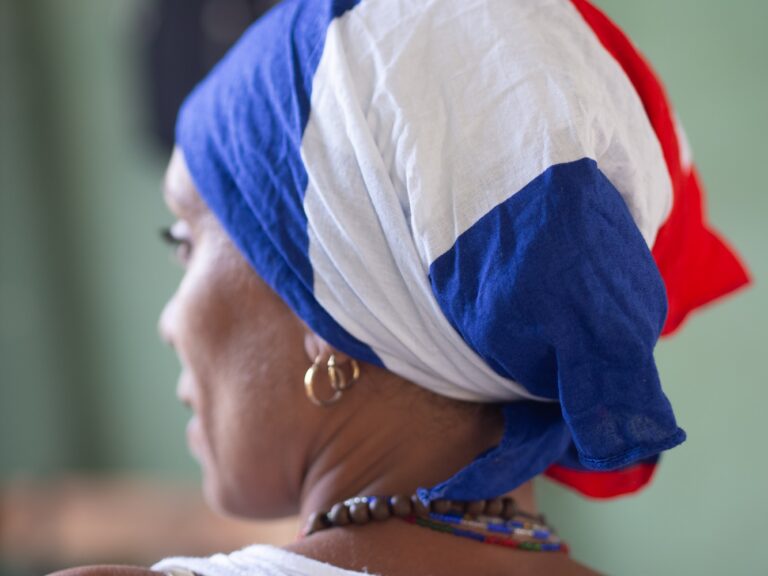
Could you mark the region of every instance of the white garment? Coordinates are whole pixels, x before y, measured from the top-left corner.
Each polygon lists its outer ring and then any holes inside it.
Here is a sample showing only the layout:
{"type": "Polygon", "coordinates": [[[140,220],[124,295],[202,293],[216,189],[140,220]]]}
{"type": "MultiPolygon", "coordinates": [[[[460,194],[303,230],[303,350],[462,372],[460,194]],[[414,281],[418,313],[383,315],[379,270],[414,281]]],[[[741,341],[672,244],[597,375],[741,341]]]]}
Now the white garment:
{"type": "Polygon", "coordinates": [[[180,568],[194,571],[201,576],[359,576],[372,573],[346,570],[269,545],[253,545],[229,554],[217,554],[206,558],[184,557],[172,557],[164,559],[152,566],[152,570],[163,571],[180,568]]]}

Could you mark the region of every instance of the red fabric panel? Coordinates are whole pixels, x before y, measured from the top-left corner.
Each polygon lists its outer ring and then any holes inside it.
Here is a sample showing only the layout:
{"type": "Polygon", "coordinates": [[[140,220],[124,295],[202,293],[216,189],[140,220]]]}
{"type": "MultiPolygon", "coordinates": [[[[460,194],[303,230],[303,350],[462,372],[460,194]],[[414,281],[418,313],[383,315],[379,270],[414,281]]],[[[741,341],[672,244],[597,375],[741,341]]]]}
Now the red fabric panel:
{"type": "Polygon", "coordinates": [[[635,492],[648,484],[653,476],[657,464],[643,463],[638,463],[623,469],[609,472],[587,471],[577,470],[558,465],[551,466],[545,473],[547,477],[578,491],[582,494],[590,497],[602,499],[610,498],[635,492]]]}
{"type": "Polygon", "coordinates": [[[585,0],[570,0],[607,50],[622,67],[642,100],[647,114],[661,145],[673,186],[673,207],[667,220],[660,230],[652,251],[666,286],[669,310],[662,335],[670,334],[679,327],[688,313],[749,283],[748,272],[735,253],[708,225],[704,212],[703,191],[695,170],[681,165],[680,149],[671,108],[661,83],[648,63],[622,31],[603,13],[585,0]]]}
{"type": "Polygon", "coordinates": [[[662,274],[670,301],[668,314],[662,335],[670,334],[680,327],[689,312],[742,287],[751,282],[746,269],[735,253],[719,235],[707,225],[704,219],[704,195],[696,169],[694,167],[681,177],[682,184],[674,199],[675,204],[668,220],[660,230],[653,249],[653,255],[662,274]]]}

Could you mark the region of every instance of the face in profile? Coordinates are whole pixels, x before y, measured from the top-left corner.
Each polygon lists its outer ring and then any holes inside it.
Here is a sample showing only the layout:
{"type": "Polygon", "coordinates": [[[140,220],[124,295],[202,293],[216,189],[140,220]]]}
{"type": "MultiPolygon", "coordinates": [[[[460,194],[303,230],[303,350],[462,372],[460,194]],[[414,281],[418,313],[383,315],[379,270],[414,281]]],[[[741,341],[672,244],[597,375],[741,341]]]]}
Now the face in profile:
{"type": "Polygon", "coordinates": [[[206,499],[215,508],[238,516],[273,517],[294,513],[310,453],[313,428],[321,424],[303,394],[302,379],[309,362],[305,350],[306,331],[303,324],[248,265],[199,196],[180,151],[176,150],[166,173],[165,200],[176,221],[167,234],[185,271],[182,281],[162,312],[159,328],[163,338],[174,348],[182,367],[176,394],[193,412],[187,432],[190,449],[202,466],[206,499]]]}

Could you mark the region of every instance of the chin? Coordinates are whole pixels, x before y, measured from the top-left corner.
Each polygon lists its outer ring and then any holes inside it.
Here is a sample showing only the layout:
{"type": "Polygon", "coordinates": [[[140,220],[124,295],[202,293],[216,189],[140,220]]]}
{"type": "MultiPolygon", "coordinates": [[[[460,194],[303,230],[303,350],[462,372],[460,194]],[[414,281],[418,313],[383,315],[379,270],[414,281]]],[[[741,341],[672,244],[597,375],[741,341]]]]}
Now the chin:
{"type": "Polygon", "coordinates": [[[216,513],[227,516],[239,516],[236,512],[231,510],[226,499],[223,496],[216,482],[210,479],[209,475],[204,473],[202,489],[204,499],[208,507],[216,513]]]}

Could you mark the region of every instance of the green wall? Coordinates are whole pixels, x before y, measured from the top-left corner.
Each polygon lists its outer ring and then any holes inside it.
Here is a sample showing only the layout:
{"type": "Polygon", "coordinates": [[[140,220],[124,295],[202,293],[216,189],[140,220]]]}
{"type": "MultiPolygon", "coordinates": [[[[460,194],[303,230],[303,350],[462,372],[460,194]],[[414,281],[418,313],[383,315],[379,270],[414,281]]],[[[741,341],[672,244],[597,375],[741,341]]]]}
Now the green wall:
{"type": "Polygon", "coordinates": [[[132,0],[3,0],[0,20],[1,118],[0,190],[2,194],[0,237],[1,340],[0,363],[0,474],[44,473],[65,468],[114,469],[193,472],[183,441],[184,411],[175,399],[176,362],[172,354],[161,346],[155,328],[156,316],[181,275],[159,240],[158,229],[170,221],[159,195],[165,157],[146,136],[136,44],[138,38],[137,13],[143,3],[132,0]]]}
{"type": "MultiPolygon", "coordinates": [[[[174,399],[177,362],[156,336],[155,319],[180,274],[157,239],[157,229],[169,221],[159,194],[164,156],[145,136],[136,48],[138,0],[0,0],[0,478],[47,475],[64,470],[135,471],[166,475],[197,475],[183,442],[185,412],[174,399]]],[[[610,574],[741,575],[768,574],[768,526],[768,477],[762,411],[768,400],[767,380],[760,364],[767,348],[768,298],[762,283],[768,263],[768,194],[758,169],[768,150],[763,137],[768,133],[768,2],[756,0],[646,0],[599,0],[598,4],[621,24],[657,67],[684,123],[709,194],[709,215],[749,262],[757,285],[691,319],[680,334],[662,342],[656,350],[662,379],[690,440],[667,455],[651,487],[636,498],[606,503],[591,503],[542,480],[538,487],[545,510],[572,544],[576,557],[610,574]]]]}

